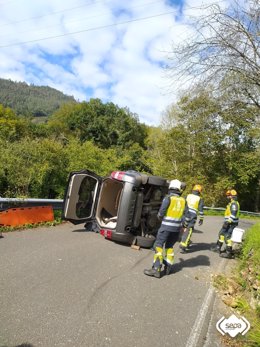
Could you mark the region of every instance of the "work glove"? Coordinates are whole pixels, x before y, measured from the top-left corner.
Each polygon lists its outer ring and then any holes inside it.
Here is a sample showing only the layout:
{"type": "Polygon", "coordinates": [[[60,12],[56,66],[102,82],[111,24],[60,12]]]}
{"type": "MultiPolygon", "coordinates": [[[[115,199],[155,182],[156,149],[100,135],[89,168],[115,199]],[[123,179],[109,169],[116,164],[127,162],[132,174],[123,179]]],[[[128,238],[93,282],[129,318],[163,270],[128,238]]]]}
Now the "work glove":
{"type": "Polygon", "coordinates": [[[225,221],[223,225],[223,227],[227,229],[229,227],[230,223],[229,221],[225,221]]]}
{"type": "Polygon", "coordinates": [[[162,221],[163,218],[158,212],[157,217],[159,221],[162,221]]]}
{"type": "Polygon", "coordinates": [[[203,224],[203,220],[201,218],[198,223],[199,227],[200,226],[203,224]]]}

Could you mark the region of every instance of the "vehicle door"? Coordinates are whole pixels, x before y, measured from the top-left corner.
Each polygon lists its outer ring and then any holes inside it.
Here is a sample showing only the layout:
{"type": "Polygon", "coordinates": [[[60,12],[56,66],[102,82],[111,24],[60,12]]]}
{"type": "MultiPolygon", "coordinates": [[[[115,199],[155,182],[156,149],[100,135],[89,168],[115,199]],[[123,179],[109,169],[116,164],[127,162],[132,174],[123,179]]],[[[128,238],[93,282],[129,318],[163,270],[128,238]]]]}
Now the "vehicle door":
{"type": "Polygon", "coordinates": [[[64,220],[68,220],[74,224],[78,224],[93,220],[95,219],[96,209],[100,191],[102,181],[102,177],[101,177],[90,171],[86,170],[81,170],[83,171],[72,172],[69,177],[66,189],[63,206],[62,217],[64,220]]]}

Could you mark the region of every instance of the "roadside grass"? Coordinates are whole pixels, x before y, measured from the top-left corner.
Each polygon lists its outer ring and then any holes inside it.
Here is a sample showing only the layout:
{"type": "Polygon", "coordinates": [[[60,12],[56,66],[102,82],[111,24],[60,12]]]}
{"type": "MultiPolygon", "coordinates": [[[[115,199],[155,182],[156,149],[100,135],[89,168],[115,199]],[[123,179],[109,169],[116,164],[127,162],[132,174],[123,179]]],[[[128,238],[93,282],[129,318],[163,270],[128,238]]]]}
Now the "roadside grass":
{"type": "Polygon", "coordinates": [[[250,323],[251,327],[245,336],[237,335],[236,338],[231,338],[226,335],[223,339],[226,346],[235,347],[239,346],[244,347],[260,347],[260,223],[257,223],[246,231],[244,240],[241,251],[238,257],[236,266],[232,271],[232,276],[226,276],[222,274],[215,276],[213,283],[221,294],[221,298],[224,303],[231,308],[235,315],[243,315],[250,323]]]}

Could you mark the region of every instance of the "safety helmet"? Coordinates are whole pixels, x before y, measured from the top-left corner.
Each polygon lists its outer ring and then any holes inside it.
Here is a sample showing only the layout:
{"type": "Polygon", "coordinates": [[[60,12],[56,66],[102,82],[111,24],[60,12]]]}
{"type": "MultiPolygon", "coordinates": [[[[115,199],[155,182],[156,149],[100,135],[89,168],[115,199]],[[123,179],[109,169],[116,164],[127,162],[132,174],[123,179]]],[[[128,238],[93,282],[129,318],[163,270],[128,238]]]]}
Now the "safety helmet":
{"type": "Polygon", "coordinates": [[[200,194],[202,191],[202,186],[198,184],[194,185],[194,186],[192,190],[194,191],[198,191],[200,194]]]}
{"type": "Polygon", "coordinates": [[[177,180],[179,179],[173,179],[175,180],[171,180],[169,184],[169,189],[175,189],[181,191],[182,185],[181,181],[177,180]]]}
{"type": "Polygon", "coordinates": [[[185,182],[181,182],[181,192],[183,192],[186,188],[186,183],[185,182]]]}
{"type": "Polygon", "coordinates": [[[232,189],[231,190],[227,190],[226,195],[227,197],[232,196],[237,196],[237,194],[236,190],[232,189]]]}

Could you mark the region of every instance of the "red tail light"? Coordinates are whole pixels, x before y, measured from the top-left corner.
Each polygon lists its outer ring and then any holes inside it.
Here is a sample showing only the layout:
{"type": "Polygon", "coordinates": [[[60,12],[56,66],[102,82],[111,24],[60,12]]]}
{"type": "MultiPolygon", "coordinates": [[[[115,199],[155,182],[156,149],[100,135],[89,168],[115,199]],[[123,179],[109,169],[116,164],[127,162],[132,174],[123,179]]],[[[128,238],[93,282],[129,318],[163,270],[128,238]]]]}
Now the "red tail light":
{"type": "Polygon", "coordinates": [[[100,234],[106,238],[109,239],[113,238],[112,237],[112,231],[107,229],[100,229],[100,234]]]}
{"type": "Polygon", "coordinates": [[[113,171],[111,174],[111,178],[113,178],[119,180],[123,180],[124,176],[125,176],[125,172],[119,171],[113,171]]]}

